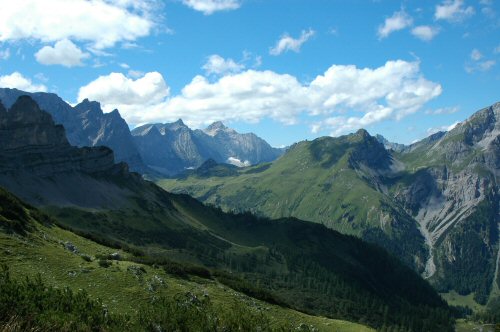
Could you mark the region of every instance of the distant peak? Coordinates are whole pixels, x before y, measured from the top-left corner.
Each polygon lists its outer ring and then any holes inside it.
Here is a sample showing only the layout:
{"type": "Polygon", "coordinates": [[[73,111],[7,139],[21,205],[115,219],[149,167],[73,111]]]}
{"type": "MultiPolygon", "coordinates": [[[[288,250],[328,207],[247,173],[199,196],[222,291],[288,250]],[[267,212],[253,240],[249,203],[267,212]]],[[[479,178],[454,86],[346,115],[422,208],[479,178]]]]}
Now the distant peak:
{"type": "Polygon", "coordinates": [[[96,112],[94,111],[102,112],[101,105],[99,102],[95,101],[91,101],[87,98],[86,98],[83,100],[74,107],[77,111],[85,112],[86,111],[90,110],[96,112]]]}
{"type": "Polygon", "coordinates": [[[182,120],[183,119],[179,119],[176,121],[171,123],[159,124],[157,126],[160,131],[160,133],[165,134],[166,129],[167,130],[174,131],[181,130],[185,130],[189,128],[182,120]]]}
{"type": "Polygon", "coordinates": [[[236,132],[232,129],[227,127],[220,121],[217,121],[213,123],[204,130],[205,133],[211,136],[215,136],[216,135],[220,132],[236,132]]]}
{"type": "Polygon", "coordinates": [[[362,128],[358,130],[357,130],[356,134],[359,135],[365,136],[369,136],[369,135],[368,131],[362,128]]]}
{"type": "Polygon", "coordinates": [[[179,118],[178,120],[173,123],[174,124],[181,126],[186,126],[182,119],[179,118]]]}
{"type": "Polygon", "coordinates": [[[216,121],[206,128],[208,130],[225,129],[227,129],[227,127],[220,121],[216,121]]]}
{"type": "Polygon", "coordinates": [[[27,95],[23,95],[19,97],[18,98],[13,105],[12,104],[11,110],[17,109],[21,109],[33,111],[40,111],[39,105],[29,96],[27,95]]]}

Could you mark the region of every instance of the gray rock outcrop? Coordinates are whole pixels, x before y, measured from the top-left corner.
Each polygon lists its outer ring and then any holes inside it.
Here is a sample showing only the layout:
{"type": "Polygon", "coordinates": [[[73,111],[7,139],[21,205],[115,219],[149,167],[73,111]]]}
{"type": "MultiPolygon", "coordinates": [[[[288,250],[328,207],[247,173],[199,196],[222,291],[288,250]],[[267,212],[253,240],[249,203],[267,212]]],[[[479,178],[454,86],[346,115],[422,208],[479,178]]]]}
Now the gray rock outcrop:
{"type": "Polygon", "coordinates": [[[40,107],[51,115],[56,124],[64,126],[67,138],[69,143],[74,146],[83,147],[105,146],[113,150],[116,160],[120,162],[126,162],[129,166],[131,170],[142,173],[147,171],[134,143],[127,124],[116,110],[110,113],[103,113],[99,103],[90,101],[86,99],[79,104],[73,107],[67,103],[55,94],[49,93],[30,93],[15,89],[0,88],[0,99],[6,108],[10,108],[21,95],[29,95],[40,107]]]}

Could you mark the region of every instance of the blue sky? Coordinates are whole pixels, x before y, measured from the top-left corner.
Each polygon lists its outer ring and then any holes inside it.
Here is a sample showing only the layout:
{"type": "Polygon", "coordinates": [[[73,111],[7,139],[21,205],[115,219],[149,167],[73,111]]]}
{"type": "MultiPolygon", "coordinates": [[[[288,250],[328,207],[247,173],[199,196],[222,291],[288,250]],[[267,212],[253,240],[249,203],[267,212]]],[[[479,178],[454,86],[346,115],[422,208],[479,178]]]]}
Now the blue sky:
{"type": "Polygon", "coordinates": [[[241,132],[255,132],[276,147],[325,135],[342,135],[363,127],[373,134],[379,133],[396,142],[409,143],[463,120],[477,110],[500,100],[500,6],[498,0],[442,0],[434,1],[352,0],[179,0],[164,1],[144,0],[19,0],[15,2],[0,0],[0,86],[56,93],[72,104],[86,98],[100,101],[107,112],[117,108],[131,126],[152,122],[170,122],[181,118],[192,127],[200,128],[218,119],[241,132]]]}

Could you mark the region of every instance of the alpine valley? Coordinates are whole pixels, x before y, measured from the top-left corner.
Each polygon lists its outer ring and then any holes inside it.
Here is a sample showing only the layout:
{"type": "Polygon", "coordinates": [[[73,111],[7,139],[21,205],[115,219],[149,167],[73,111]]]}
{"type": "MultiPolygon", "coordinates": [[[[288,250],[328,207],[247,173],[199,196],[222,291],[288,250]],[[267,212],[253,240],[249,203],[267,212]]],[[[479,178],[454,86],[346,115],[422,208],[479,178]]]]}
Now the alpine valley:
{"type": "Polygon", "coordinates": [[[341,137],[324,137],[295,144],[280,158],[273,162],[240,169],[210,163],[197,172],[188,172],[175,179],[160,180],[159,184],[169,191],[188,194],[208,204],[220,207],[225,211],[242,212],[247,211],[262,217],[276,218],[293,217],[318,223],[345,234],[350,234],[384,247],[427,280],[452,304],[467,303],[472,307],[480,308],[484,305],[498,303],[500,280],[499,270],[500,258],[499,234],[500,220],[498,178],[500,174],[500,102],[480,110],[448,132],[439,132],[409,146],[391,143],[380,136],[374,137],[364,130],[341,137]]]}
{"type": "Polygon", "coordinates": [[[254,134],[240,134],[218,122],[203,130],[191,130],[182,122],[143,125],[131,131],[117,110],[105,114],[98,103],[86,100],[73,107],[54,94],[25,92],[14,89],[0,89],[0,258],[0,329],[7,331],[42,330],[119,331],[454,331],[456,318],[473,314],[488,322],[499,318],[499,226],[500,104],[485,108],[447,133],[438,133],[410,146],[394,145],[363,130],[338,138],[326,137],[297,143],[285,150],[274,148],[254,134]]]}

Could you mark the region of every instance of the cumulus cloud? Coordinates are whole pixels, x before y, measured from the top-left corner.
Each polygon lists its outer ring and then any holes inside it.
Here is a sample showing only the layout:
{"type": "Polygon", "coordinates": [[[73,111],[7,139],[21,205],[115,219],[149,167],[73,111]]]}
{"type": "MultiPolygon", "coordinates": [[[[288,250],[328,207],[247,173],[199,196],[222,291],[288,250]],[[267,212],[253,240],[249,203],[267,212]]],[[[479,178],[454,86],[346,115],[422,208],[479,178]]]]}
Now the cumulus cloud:
{"type": "Polygon", "coordinates": [[[82,60],[89,58],[90,54],[83,52],[73,43],[69,39],[64,39],[55,43],[54,47],[49,46],[45,46],[36,53],[35,57],[38,62],[45,65],[61,65],[66,67],[70,67],[79,66],[83,65],[82,60]]]}
{"type": "Polygon", "coordinates": [[[433,39],[439,32],[439,28],[425,25],[421,25],[421,26],[414,27],[411,31],[412,35],[424,41],[429,41],[433,39]]]}
{"type": "Polygon", "coordinates": [[[392,16],[385,19],[384,24],[380,25],[378,29],[378,35],[380,39],[385,38],[389,36],[393,32],[401,30],[407,28],[413,24],[413,20],[404,10],[400,10],[402,11],[395,12],[392,16]]]}
{"type": "Polygon", "coordinates": [[[146,112],[148,107],[161,103],[169,94],[169,89],[161,74],[157,72],[151,72],[138,79],[129,78],[120,73],[112,73],[108,75],[99,77],[95,80],[80,89],[78,95],[78,102],[86,98],[99,101],[107,105],[109,111],[118,106],[126,111],[132,105],[137,113],[146,112]]]}
{"type": "Polygon", "coordinates": [[[280,40],[278,40],[275,46],[270,49],[270,54],[276,56],[288,51],[293,51],[297,53],[300,52],[302,45],[312,37],[315,33],[315,31],[311,29],[307,30],[302,30],[300,37],[296,39],[286,34],[283,35],[280,40]]]}
{"type": "Polygon", "coordinates": [[[152,14],[152,9],[155,5],[152,0],[74,0],[70,1],[64,0],[18,0],[3,6],[0,12],[0,41],[3,42],[24,39],[32,39],[47,43],[68,39],[89,42],[96,50],[114,46],[118,42],[132,41],[148,35],[151,31],[155,23],[152,14]]]}
{"type": "Polygon", "coordinates": [[[390,118],[399,119],[418,110],[427,102],[441,93],[441,86],[424,78],[420,71],[419,62],[390,61],[378,68],[361,68],[351,65],[333,65],[323,75],[319,75],[310,83],[301,83],[295,76],[268,71],[246,70],[239,73],[223,76],[212,82],[203,76],[196,76],[175,96],[169,96],[168,89],[162,76],[158,73],[148,73],[144,77],[134,80],[116,73],[101,77],[80,89],[79,100],[87,97],[101,102],[107,112],[117,107],[128,122],[133,125],[151,122],[173,121],[180,118],[190,125],[198,128],[216,121],[241,121],[255,123],[265,118],[269,118],[284,124],[298,124],[300,116],[311,116],[323,118],[311,127],[317,132],[327,130],[335,135],[369,125],[390,118]]]}
{"type": "Polygon", "coordinates": [[[456,127],[460,122],[456,122],[450,125],[446,125],[437,127],[432,127],[427,129],[427,134],[430,135],[434,134],[438,132],[442,132],[442,131],[446,132],[450,131],[456,127]]]}
{"type": "Polygon", "coordinates": [[[241,72],[245,67],[243,64],[236,63],[233,59],[225,59],[218,55],[215,54],[208,57],[206,62],[202,67],[208,75],[212,74],[219,75],[224,74],[241,72]]]}
{"type": "Polygon", "coordinates": [[[475,14],[475,9],[471,6],[465,6],[463,0],[446,0],[440,4],[436,6],[434,16],[436,20],[445,20],[451,22],[459,22],[464,20],[470,17],[475,14]]]}
{"type": "Polygon", "coordinates": [[[240,0],[183,0],[183,3],[187,6],[197,11],[199,11],[206,15],[210,15],[218,11],[224,11],[238,9],[241,5],[240,0]]]}
{"type": "Polygon", "coordinates": [[[0,87],[7,88],[14,88],[25,91],[30,92],[46,92],[47,90],[46,86],[42,84],[36,84],[31,81],[31,79],[25,77],[18,72],[14,72],[9,75],[0,76],[0,87]]]}

